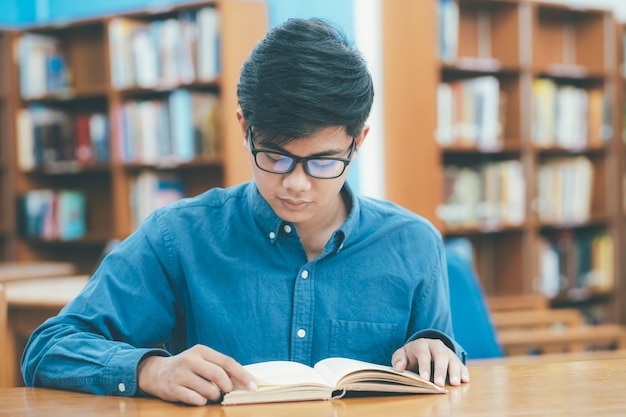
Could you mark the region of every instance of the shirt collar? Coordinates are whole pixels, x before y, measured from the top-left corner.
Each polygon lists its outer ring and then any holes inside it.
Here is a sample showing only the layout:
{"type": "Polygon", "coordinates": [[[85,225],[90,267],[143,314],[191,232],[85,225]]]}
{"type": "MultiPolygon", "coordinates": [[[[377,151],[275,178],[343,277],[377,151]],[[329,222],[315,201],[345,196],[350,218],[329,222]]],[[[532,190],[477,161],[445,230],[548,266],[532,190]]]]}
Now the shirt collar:
{"type": "MultiPolygon", "coordinates": [[[[252,181],[248,184],[247,197],[248,203],[255,219],[271,242],[275,243],[284,225],[289,223],[278,217],[267,202],[261,195],[254,181],[252,181]]],[[[350,210],[346,219],[333,235],[331,241],[334,247],[333,252],[339,251],[343,246],[346,240],[353,230],[358,221],[360,207],[359,202],[355,194],[346,181],[341,192],[351,203],[350,210]]]]}

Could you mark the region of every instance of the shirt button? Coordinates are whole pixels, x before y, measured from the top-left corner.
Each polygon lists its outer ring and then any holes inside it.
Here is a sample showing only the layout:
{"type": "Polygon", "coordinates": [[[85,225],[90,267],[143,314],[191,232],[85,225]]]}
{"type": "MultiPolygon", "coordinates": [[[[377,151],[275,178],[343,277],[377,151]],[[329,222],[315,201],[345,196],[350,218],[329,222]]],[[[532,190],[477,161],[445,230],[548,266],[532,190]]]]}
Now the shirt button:
{"type": "Polygon", "coordinates": [[[286,224],[287,225],[284,225],[283,229],[287,234],[291,233],[292,229],[290,225],[286,224]]]}
{"type": "Polygon", "coordinates": [[[307,279],[309,275],[309,274],[307,270],[303,270],[305,271],[302,271],[301,276],[302,279],[307,279]]]}
{"type": "Polygon", "coordinates": [[[124,392],[126,391],[126,388],[124,383],[119,383],[118,386],[118,390],[123,393],[124,392]]]}
{"type": "Polygon", "coordinates": [[[272,239],[276,238],[275,237],[275,233],[274,232],[270,232],[269,234],[269,238],[272,239]]]}
{"type": "Polygon", "coordinates": [[[306,335],[306,331],[303,329],[299,329],[297,332],[297,336],[300,338],[304,338],[306,335]]]}

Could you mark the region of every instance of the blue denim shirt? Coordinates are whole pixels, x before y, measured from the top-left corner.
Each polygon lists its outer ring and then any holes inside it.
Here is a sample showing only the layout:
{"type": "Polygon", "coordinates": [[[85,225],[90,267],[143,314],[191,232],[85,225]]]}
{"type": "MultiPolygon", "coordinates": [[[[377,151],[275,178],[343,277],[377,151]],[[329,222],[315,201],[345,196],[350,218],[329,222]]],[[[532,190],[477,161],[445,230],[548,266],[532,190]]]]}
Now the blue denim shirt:
{"type": "Polygon", "coordinates": [[[440,233],[426,220],[389,202],[354,195],[346,184],[343,190],[353,205],[344,224],[336,230],[318,258],[308,261],[295,227],[277,217],[258,191],[254,181],[227,189],[215,189],[155,211],[138,229],[107,256],[80,295],[32,334],[21,363],[26,384],[112,395],[135,395],[137,391],[137,364],[147,354],[171,355],[201,343],[232,357],[243,364],[271,360],[291,360],[311,365],[329,356],[342,356],[389,365],[392,353],[408,341],[421,337],[440,338],[465,361],[465,352],[453,341],[445,257],[440,233]]]}

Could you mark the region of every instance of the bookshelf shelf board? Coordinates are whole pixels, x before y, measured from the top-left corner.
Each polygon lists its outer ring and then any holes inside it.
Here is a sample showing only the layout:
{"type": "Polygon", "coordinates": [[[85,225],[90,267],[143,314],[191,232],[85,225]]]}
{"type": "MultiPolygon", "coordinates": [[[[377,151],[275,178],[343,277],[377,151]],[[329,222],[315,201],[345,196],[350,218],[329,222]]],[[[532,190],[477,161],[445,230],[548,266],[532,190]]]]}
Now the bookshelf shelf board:
{"type": "Polygon", "coordinates": [[[78,31],[87,29],[104,28],[104,23],[102,19],[98,17],[93,18],[83,18],[69,21],[62,19],[45,24],[37,24],[33,26],[30,26],[24,31],[30,33],[51,34],[55,35],[62,32],[73,31],[78,31]]]}
{"type": "Polygon", "coordinates": [[[584,155],[590,157],[600,157],[606,154],[609,149],[608,143],[606,146],[598,147],[573,148],[553,147],[534,147],[533,152],[540,158],[546,157],[575,156],[584,155]]]}
{"type": "Polygon", "coordinates": [[[98,163],[86,165],[82,165],[74,161],[70,161],[66,162],[60,162],[53,164],[47,164],[28,171],[22,171],[22,174],[30,176],[65,176],[88,175],[106,175],[110,174],[111,166],[109,163],[98,163]]]}
{"type": "Polygon", "coordinates": [[[44,96],[33,98],[22,98],[21,102],[25,105],[33,104],[56,105],[60,102],[74,102],[99,100],[106,101],[107,90],[107,86],[94,86],[89,88],[85,88],[78,90],[69,90],[69,92],[49,94],[44,96]]]}
{"type": "Polygon", "coordinates": [[[116,92],[126,100],[141,98],[149,96],[150,97],[162,95],[165,95],[177,89],[187,89],[197,91],[209,91],[218,93],[220,88],[220,83],[219,79],[212,81],[195,81],[188,83],[181,83],[173,85],[162,85],[151,88],[136,87],[132,87],[117,89],[116,92]]]}
{"type": "Polygon", "coordinates": [[[24,239],[31,245],[42,247],[54,247],[58,246],[69,247],[77,247],[88,246],[92,247],[103,246],[113,238],[111,235],[97,234],[89,234],[81,238],[69,240],[53,239],[41,239],[29,237],[24,239]]]}
{"type": "Polygon", "coordinates": [[[484,75],[511,76],[519,75],[523,69],[517,66],[503,66],[497,60],[476,58],[460,58],[453,62],[447,61],[441,63],[441,68],[444,78],[461,77],[472,77],[484,75]]]}
{"type": "Polygon", "coordinates": [[[218,156],[214,157],[196,158],[191,161],[182,163],[175,162],[170,164],[169,163],[153,164],[145,164],[137,163],[123,164],[125,171],[132,173],[148,169],[161,171],[178,170],[188,170],[218,167],[223,167],[223,160],[218,156]]]}
{"type": "Polygon", "coordinates": [[[444,225],[443,233],[448,237],[470,236],[475,235],[484,235],[489,234],[493,235],[500,234],[510,234],[515,233],[515,234],[523,232],[526,228],[522,225],[518,226],[498,225],[487,225],[485,224],[473,227],[457,227],[448,225],[444,225]]]}
{"type": "Polygon", "coordinates": [[[558,81],[567,82],[574,82],[582,80],[601,82],[609,75],[607,71],[589,71],[586,67],[578,65],[553,64],[546,67],[534,67],[532,71],[536,78],[543,77],[552,78],[558,81]]]}
{"type": "Polygon", "coordinates": [[[605,227],[609,222],[609,216],[605,215],[598,214],[594,214],[588,219],[584,221],[570,222],[546,222],[540,223],[539,227],[542,232],[554,231],[561,230],[578,230],[592,228],[605,227]]]}
{"type": "Polygon", "coordinates": [[[193,1],[193,0],[180,5],[154,5],[140,10],[130,11],[124,16],[135,18],[143,18],[151,20],[167,18],[167,17],[176,15],[183,10],[196,9],[209,6],[218,7],[219,0],[212,1],[202,0],[193,1]]]}
{"type": "Polygon", "coordinates": [[[508,140],[497,147],[489,148],[483,148],[476,146],[455,145],[445,146],[441,147],[441,152],[445,154],[500,154],[505,153],[511,155],[519,155],[522,151],[521,143],[518,141],[510,141],[508,140]]]}

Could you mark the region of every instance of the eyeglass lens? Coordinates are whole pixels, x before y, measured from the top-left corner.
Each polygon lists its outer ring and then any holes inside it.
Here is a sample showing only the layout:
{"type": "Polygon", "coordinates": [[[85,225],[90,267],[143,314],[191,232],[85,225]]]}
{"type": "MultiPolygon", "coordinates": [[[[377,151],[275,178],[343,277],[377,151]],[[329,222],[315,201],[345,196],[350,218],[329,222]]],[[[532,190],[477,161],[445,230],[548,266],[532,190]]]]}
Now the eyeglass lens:
{"type": "MultiPolygon", "coordinates": [[[[296,160],[288,156],[270,152],[261,151],[256,154],[256,161],[260,168],[275,173],[286,173],[292,170],[296,160]]],[[[323,178],[328,177],[335,177],[341,175],[345,165],[342,161],[330,159],[307,159],[303,161],[305,165],[305,169],[310,175],[323,178]]]]}

